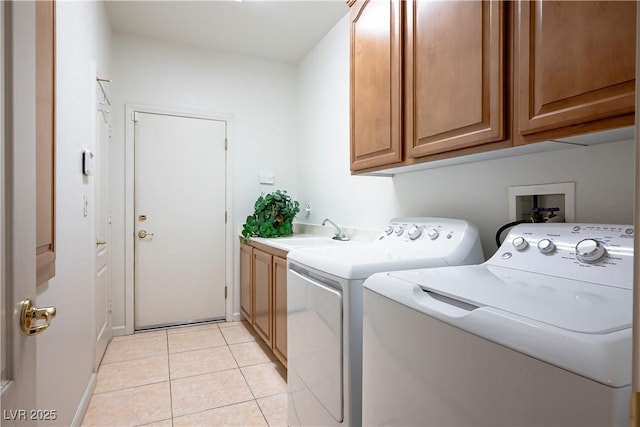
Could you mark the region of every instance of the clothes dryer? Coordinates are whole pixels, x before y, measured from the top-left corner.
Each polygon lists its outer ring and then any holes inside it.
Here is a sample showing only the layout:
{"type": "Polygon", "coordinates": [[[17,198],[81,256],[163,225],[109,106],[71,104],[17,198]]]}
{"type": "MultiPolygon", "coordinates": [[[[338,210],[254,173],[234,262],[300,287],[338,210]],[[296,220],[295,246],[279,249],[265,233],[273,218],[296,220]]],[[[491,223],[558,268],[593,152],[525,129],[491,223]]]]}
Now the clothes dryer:
{"type": "Polygon", "coordinates": [[[466,221],[440,218],[393,218],[375,241],[364,245],[320,247],[296,249],[288,253],[287,297],[288,317],[288,422],[290,426],[332,426],[343,425],[353,427],[361,426],[362,365],[362,284],[374,272],[406,269],[478,263],[484,261],[477,228],[466,221]]]}

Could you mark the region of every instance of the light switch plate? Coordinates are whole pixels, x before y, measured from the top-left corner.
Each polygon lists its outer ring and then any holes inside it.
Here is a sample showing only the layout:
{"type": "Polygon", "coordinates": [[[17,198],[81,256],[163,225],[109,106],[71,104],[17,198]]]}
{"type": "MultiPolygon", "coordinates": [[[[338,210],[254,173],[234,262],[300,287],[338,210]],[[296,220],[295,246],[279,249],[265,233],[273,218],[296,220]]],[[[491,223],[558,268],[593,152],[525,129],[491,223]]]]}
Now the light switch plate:
{"type": "Polygon", "coordinates": [[[261,173],[259,176],[259,182],[262,184],[270,185],[274,185],[275,183],[275,175],[274,175],[270,173],[261,173]]]}

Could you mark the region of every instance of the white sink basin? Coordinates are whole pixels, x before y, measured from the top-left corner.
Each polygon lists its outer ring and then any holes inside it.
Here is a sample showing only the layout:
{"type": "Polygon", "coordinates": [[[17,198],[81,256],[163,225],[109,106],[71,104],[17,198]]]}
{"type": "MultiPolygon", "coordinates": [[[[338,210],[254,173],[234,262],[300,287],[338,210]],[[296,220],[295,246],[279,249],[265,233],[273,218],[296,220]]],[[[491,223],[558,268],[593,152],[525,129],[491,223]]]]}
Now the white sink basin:
{"type": "Polygon", "coordinates": [[[253,240],[276,248],[288,251],[297,248],[331,246],[337,246],[358,245],[364,243],[359,241],[344,241],[334,240],[330,237],[326,236],[315,236],[296,237],[268,238],[252,238],[253,240]]]}
{"type": "Polygon", "coordinates": [[[288,245],[294,247],[326,246],[343,245],[353,244],[358,242],[349,241],[345,241],[335,240],[329,237],[302,237],[298,238],[290,238],[282,239],[282,244],[288,245]]]}

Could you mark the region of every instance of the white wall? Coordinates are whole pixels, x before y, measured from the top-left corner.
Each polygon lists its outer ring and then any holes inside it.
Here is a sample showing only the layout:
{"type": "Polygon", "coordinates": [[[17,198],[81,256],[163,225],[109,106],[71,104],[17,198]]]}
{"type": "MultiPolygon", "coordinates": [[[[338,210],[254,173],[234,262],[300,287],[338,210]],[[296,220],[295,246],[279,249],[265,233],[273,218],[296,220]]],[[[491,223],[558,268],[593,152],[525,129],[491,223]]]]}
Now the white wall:
{"type": "MultiPolygon", "coordinates": [[[[125,323],[125,291],[124,212],[125,166],[124,104],[137,104],[203,113],[232,115],[234,132],[229,138],[232,156],[233,176],[233,224],[238,236],[247,215],[253,214],[253,204],[260,193],[282,188],[295,196],[297,192],[297,160],[295,76],[295,66],[177,44],[159,42],[149,39],[115,34],[113,40],[113,122],[114,130],[111,150],[113,219],[112,229],[113,237],[113,324],[115,333],[121,333],[125,323]],[[275,173],[276,179],[275,186],[264,186],[257,183],[260,171],[275,173]]],[[[239,242],[234,234],[234,272],[238,271],[239,242]]],[[[235,300],[234,313],[239,313],[238,290],[238,278],[236,273],[234,279],[235,300]]]]}
{"type": "Polygon", "coordinates": [[[94,149],[94,129],[96,85],[92,62],[97,61],[98,75],[109,76],[110,28],[103,2],[58,1],[56,10],[57,28],[56,181],[56,276],[48,283],[38,288],[37,305],[42,306],[57,306],[57,315],[48,331],[38,337],[38,408],[57,410],[58,418],[54,425],[70,425],[89,383],[92,372],[95,347],[94,341],[93,272],[95,245],[93,230],[94,219],[91,210],[87,218],[83,216],[83,195],[93,200],[93,181],[82,175],[81,156],[83,149],[94,149]]]}
{"type": "Polygon", "coordinates": [[[401,213],[395,200],[393,179],[386,177],[350,176],[349,112],[349,16],[347,15],[329,32],[298,66],[297,74],[299,111],[298,123],[299,129],[299,199],[301,203],[307,200],[311,202],[312,214],[308,217],[301,214],[297,221],[318,224],[328,217],[341,226],[379,229],[390,218],[401,213]]]}
{"type": "Polygon", "coordinates": [[[307,223],[320,223],[326,216],[332,218],[340,225],[379,229],[392,216],[435,216],[464,218],[473,222],[480,228],[485,257],[496,251],[494,240],[496,230],[508,221],[508,186],[560,182],[576,182],[576,222],[590,222],[633,223],[634,166],[634,142],[627,141],[471,163],[397,175],[392,178],[350,176],[349,170],[349,19],[345,16],[299,65],[298,80],[300,139],[299,157],[300,171],[299,199],[311,201],[313,212],[307,223]]]}

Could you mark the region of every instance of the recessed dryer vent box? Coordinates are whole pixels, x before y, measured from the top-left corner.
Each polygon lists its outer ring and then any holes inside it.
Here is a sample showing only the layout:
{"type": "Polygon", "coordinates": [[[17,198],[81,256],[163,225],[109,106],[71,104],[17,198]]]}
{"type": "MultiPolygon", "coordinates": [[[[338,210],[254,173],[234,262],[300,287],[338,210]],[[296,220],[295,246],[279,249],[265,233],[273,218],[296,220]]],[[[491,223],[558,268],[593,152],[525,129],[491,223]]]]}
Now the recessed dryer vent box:
{"type": "MultiPolygon", "coordinates": [[[[553,183],[551,184],[530,185],[522,186],[513,186],[509,187],[509,215],[510,221],[524,220],[531,217],[534,204],[534,196],[537,196],[538,208],[560,208],[555,214],[564,218],[564,222],[575,222],[575,183],[553,183]]],[[[545,218],[550,214],[544,213],[545,218]]]]}

